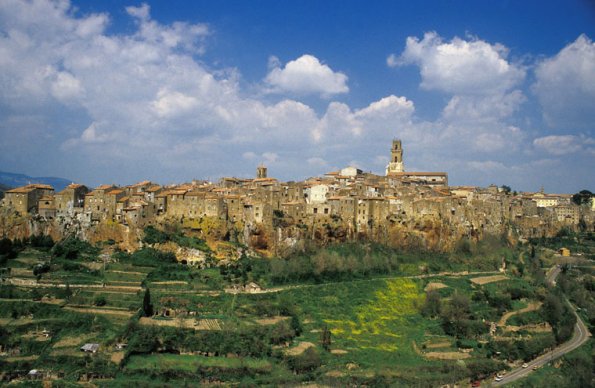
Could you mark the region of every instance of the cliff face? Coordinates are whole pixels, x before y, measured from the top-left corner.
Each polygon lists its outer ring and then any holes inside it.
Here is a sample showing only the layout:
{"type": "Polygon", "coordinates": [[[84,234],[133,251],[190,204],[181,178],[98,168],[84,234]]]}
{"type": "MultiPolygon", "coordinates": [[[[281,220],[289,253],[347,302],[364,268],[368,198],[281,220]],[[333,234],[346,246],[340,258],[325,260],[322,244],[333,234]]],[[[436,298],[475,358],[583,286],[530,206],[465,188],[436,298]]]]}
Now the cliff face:
{"type": "MultiPolygon", "coordinates": [[[[277,215],[268,223],[249,222],[244,220],[233,222],[216,217],[207,217],[179,219],[163,216],[154,218],[151,223],[160,229],[166,230],[174,228],[190,235],[202,238],[214,247],[219,242],[237,242],[252,248],[265,255],[283,256],[295,250],[301,250],[306,244],[321,245],[351,241],[373,241],[397,248],[439,251],[452,251],[461,240],[478,241],[487,236],[503,236],[512,243],[521,238],[553,236],[563,228],[594,230],[592,212],[588,209],[581,210],[581,223],[561,221],[545,213],[511,218],[497,206],[475,203],[454,207],[449,203],[440,207],[421,207],[412,212],[405,212],[389,215],[383,221],[369,222],[364,226],[333,216],[312,217],[309,224],[304,224],[302,220],[297,221],[289,216],[277,215]]],[[[70,217],[60,216],[49,220],[37,215],[21,215],[5,207],[0,207],[0,235],[13,239],[21,239],[40,234],[50,235],[55,241],[70,235],[92,242],[111,241],[122,250],[133,251],[142,246],[143,226],[112,221],[89,222],[79,216],[70,217]]]]}

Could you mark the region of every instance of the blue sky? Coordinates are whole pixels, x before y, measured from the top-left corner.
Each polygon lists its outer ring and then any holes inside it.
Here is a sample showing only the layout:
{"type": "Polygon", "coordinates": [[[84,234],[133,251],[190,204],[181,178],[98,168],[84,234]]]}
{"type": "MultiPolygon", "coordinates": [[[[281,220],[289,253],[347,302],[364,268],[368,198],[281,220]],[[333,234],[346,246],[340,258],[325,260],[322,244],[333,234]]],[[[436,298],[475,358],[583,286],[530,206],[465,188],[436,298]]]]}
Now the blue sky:
{"type": "Polygon", "coordinates": [[[388,160],[391,139],[397,137],[403,139],[405,168],[414,171],[448,171],[451,185],[508,185],[518,190],[569,192],[595,188],[595,3],[591,1],[411,1],[150,1],[145,3],[113,1],[31,1],[3,0],[0,5],[0,170],[30,174],[61,176],[91,185],[106,183],[126,184],[145,179],[166,183],[230,176],[253,176],[257,164],[265,162],[271,175],[283,180],[298,180],[350,165],[381,174],[388,160]]]}

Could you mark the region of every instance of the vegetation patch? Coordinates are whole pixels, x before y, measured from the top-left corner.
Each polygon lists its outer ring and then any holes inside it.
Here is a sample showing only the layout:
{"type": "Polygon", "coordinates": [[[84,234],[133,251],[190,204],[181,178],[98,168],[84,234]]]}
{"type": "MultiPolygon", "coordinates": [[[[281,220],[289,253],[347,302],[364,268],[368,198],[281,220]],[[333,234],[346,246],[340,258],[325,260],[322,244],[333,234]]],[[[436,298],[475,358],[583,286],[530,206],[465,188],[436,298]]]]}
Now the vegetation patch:
{"type": "Polygon", "coordinates": [[[135,356],[131,356],[126,364],[125,369],[129,371],[145,371],[154,372],[175,371],[196,372],[204,369],[237,370],[244,369],[262,373],[266,373],[271,371],[271,363],[266,360],[246,357],[238,358],[216,357],[209,357],[194,355],[151,354],[153,355],[135,356]]]}
{"type": "Polygon", "coordinates": [[[370,303],[357,307],[353,318],[341,320],[328,318],[324,321],[329,325],[333,335],[343,337],[356,343],[363,348],[372,348],[385,351],[395,351],[399,348],[395,339],[403,336],[395,326],[404,324],[407,318],[417,314],[417,308],[424,295],[419,293],[417,284],[409,279],[394,279],[385,281],[386,286],[376,292],[370,303]]]}

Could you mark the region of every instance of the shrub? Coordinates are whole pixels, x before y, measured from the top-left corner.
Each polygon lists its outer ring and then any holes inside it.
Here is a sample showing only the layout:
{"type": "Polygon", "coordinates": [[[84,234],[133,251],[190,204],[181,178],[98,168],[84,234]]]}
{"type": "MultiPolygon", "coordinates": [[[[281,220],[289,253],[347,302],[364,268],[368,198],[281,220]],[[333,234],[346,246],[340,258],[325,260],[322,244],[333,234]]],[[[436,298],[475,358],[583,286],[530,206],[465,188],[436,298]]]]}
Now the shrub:
{"type": "Polygon", "coordinates": [[[302,373],[311,371],[317,369],[322,364],[320,356],[318,352],[315,348],[311,347],[307,349],[300,355],[288,358],[287,361],[289,368],[293,370],[298,373],[302,373]]]}
{"type": "Polygon", "coordinates": [[[55,257],[59,257],[71,260],[75,260],[81,257],[81,254],[86,254],[95,255],[100,251],[95,247],[94,247],[89,243],[74,237],[68,237],[55,245],[52,249],[52,253],[55,257]]]}

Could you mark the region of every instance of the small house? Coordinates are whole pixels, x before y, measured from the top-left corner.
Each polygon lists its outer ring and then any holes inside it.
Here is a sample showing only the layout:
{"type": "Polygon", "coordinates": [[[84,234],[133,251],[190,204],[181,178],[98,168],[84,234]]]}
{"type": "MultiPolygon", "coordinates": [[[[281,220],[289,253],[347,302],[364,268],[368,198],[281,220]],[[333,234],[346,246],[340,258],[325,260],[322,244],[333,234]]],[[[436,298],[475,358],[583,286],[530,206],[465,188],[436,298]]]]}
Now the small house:
{"type": "Polygon", "coordinates": [[[97,353],[99,349],[99,344],[95,343],[87,343],[80,348],[81,351],[89,353],[97,353]]]}

